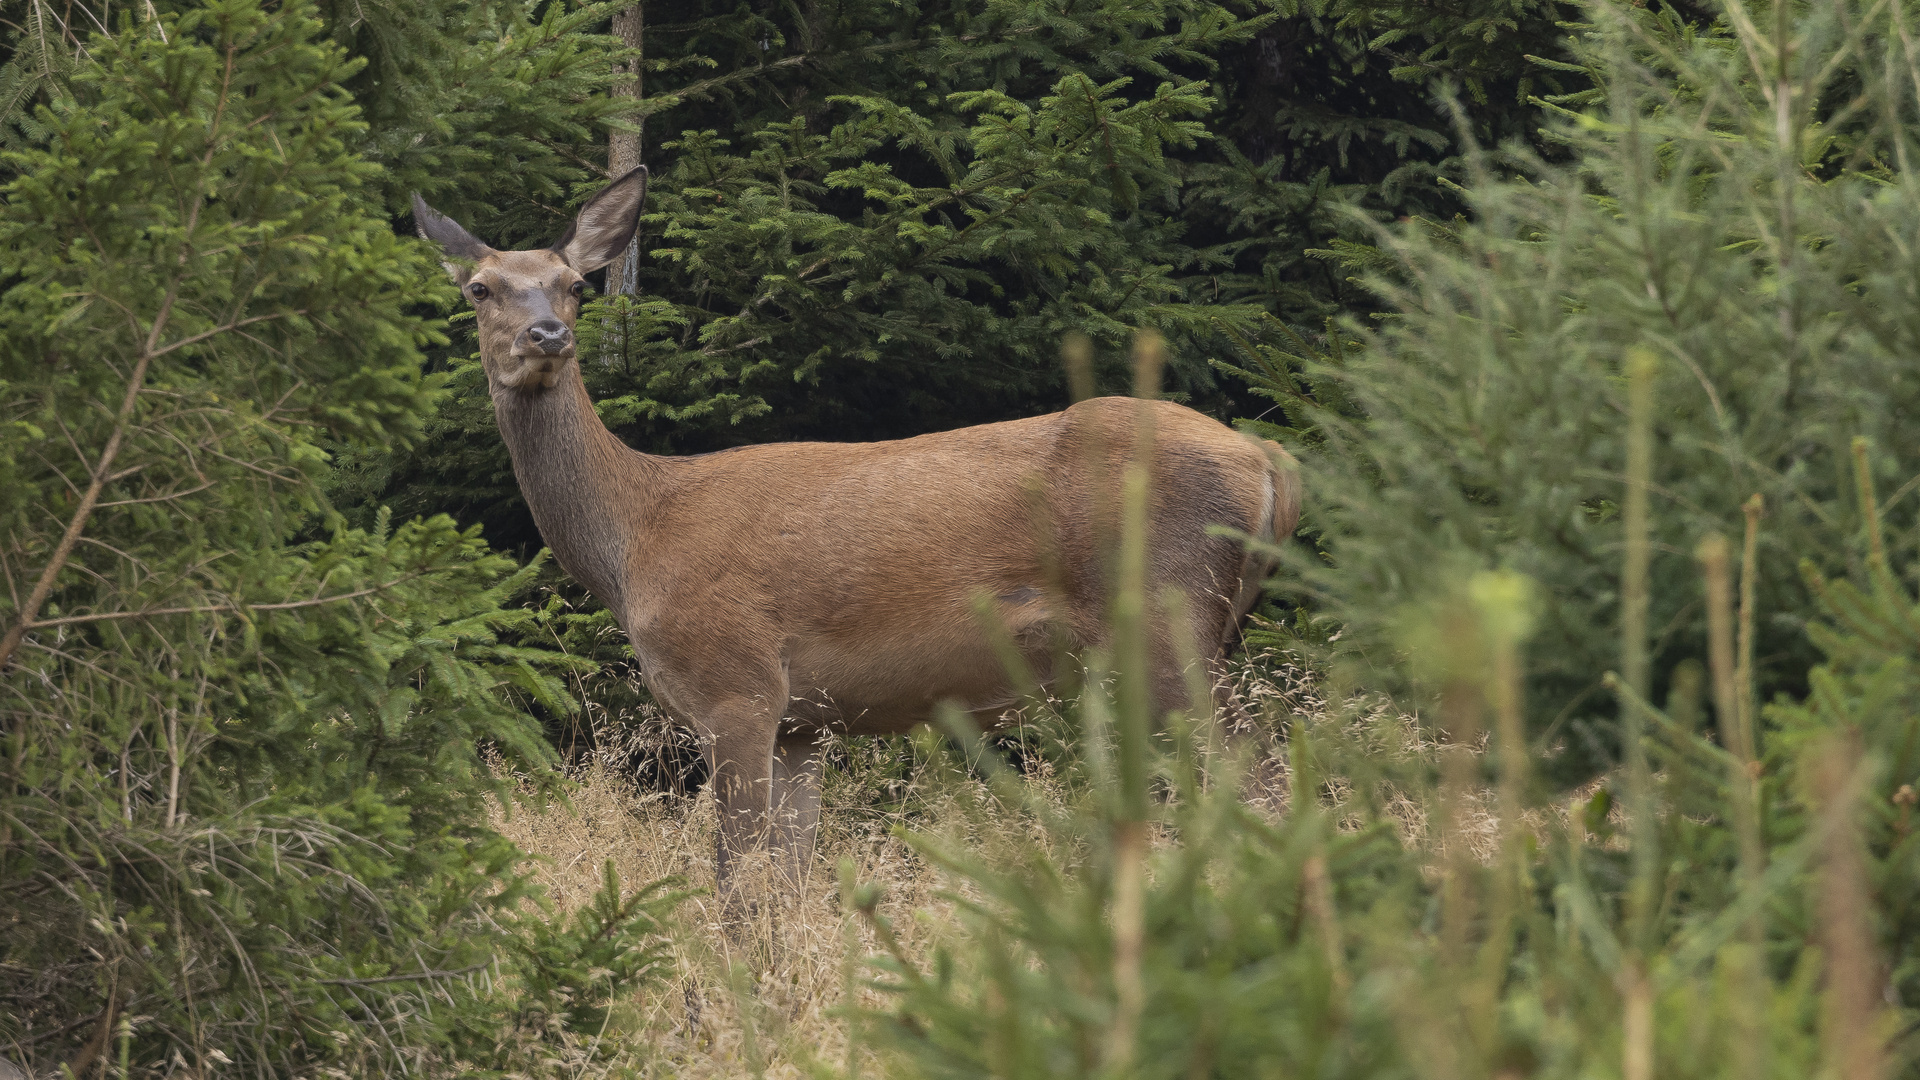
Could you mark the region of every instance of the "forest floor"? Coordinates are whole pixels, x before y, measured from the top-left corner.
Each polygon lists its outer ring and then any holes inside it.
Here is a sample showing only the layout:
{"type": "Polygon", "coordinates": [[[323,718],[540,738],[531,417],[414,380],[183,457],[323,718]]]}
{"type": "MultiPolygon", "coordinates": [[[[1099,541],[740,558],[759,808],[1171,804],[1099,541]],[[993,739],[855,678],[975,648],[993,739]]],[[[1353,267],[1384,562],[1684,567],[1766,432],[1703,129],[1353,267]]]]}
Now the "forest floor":
{"type": "MultiPolygon", "coordinates": [[[[879,951],[870,929],[840,902],[839,866],[850,864],[856,880],[886,887],[878,912],[891,919],[901,942],[915,955],[927,955],[936,939],[958,929],[957,913],[939,871],[892,831],[907,811],[887,814],[832,799],[848,788],[845,775],[830,777],[813,872],[802,887],[765,890],[771,898],[726,932],[713,887],[715,808],[710,797],[643,793],[601,764],[581,771],[570,804],[503,815],[495,827],[540,859],[534,875],[560,912],[585,905],[601,886],[604,863],[610,858],[628,887],[677,876],[693,894],[680,904],[673,919],[674,972],[614,1014],[607,1037],[628,1040],[643,1074],[695,1077],[804,1077],[815,1062],[845,1066],[851,1043],[847,1021],[838,1013],[866,975],[858,960],[879,951]]],[[[878,992],[856,989],[868,1007],[882,1004],[878,992]]]]}
{"type": "MultiPolygon", "coordinates": [[[[908,957],[929,958],[938,943],[962,933],[961,885],[903,839],[900,826],[987,857],[1055,842],[1030,813],[1012,821],[992,810],[988,784],[976,773],[901,767],[912,749],[888,740],[855,740],[832,754],[823,786],[823,815],[812,873],[801,888],[767,889],[771,899],[726,931],[713,888],[715,809],[711,798],[642,792],[602,760],[579,769],[569,803],[498,814],[494,827],[539,859],[533,873],[561,913],[584,906],[601,886],[604,863],[610,859],[628,888],[672,876],[692,891],[673,919],[674,971],[616,1010],[599,1047],[602,1064],[590,1067],[582,1053],[580,1076],[615,1073],[685,1077],[807,1077],[822,1065],[851,1076],[872,1063],[855,1061],[846,1006],[885,1007],[884,995],[867,984],[876,972],[863,962],[881,951],[870,925],[841,901],[841,876],[885,888],[879,907],[908,957]],[[606,1062],[604,1040],[619,1040],[623,1050],[606,1062]]],[[[1433,761],[1440,748],[1423,738],[1415,721],[1376,708],[1332,722],[1326,704],[1296,669],[1250,669],[1240,688],[1267,731],[1283,730],[1292,717],[1369,732],[1394,744],[1383,752],[1433,761]]],[[[1430,792],[1402,791],[1389,794],[1384,807],[1406,844],[1427,849],[1430,792]]],[[[1475,857],[1489,859],[1499,843],[1492,790],[1471,792],[1461,830],[1475,857]]],[[[1066,811],[1074,793],[1043,764],[1026,768],[1021,780],[1027,805],[1066,811]]],[[[1284,751],[1260,761],[1269,812],[1284,813],[1289,779],[1284,751]]],[[[1322,802],[1338,807],[1349,782],[1330,776],[1322,802]]]]}

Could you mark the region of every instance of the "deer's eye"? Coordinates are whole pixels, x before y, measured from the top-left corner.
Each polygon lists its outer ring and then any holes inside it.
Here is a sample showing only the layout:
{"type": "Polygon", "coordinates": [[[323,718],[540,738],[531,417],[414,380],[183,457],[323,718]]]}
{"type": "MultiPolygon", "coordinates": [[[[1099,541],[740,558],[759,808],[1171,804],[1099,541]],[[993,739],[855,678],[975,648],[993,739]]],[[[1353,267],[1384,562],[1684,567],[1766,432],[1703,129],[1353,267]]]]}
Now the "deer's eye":
{"type": "Polygon", "coordinates": [[[583,281],[576,281],[571,285],[570,290],[571,295],[577,299],[583,296],[586,289],[586,283],[583,281]]]}
{"type": "Polygon", "coordinates": [[[477,301],[485,299],[491,292],[483,283],[475,282],[468,286],[468,291],[473,300],[477,301]]]}

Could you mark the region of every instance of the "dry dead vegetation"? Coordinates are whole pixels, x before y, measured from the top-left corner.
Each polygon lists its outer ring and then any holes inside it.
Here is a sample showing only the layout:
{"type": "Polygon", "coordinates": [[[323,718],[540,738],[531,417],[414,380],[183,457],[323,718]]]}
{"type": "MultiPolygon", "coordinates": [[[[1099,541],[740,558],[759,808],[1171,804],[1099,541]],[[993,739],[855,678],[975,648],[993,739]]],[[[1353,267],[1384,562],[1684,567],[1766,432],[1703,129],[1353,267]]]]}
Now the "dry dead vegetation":
{"type": "MultiPolygon", "coordinates": [[[[830,756],[815,871],[801,889],[765,889],[775,899],[755,909],[748,924],[724,933],[713,889],[715,806],[708,797],[643,792],[599,759],[580,769],[570,804],[498,815],[495,828],[542,859],[534,875],[562,912],[587,903],[601,884],[603,863],[609,858],[630,887],[669,876],[683,879],[695,894],[681,904],[674,922],[676,975],[618,1009],[606,1038],[622,1039],[634,1050],[621,1064],[644,1075],[800,1077],[812,1062],[845,1063],[852,1047],[847,1024],[837,1013],[851,991],[876,1006],[880,995],[863,988],[859,959],[879,950],[870,930],[840,903],[840,867],[849,866],[854,880],[884,885],[880,909],[910,952],[924,956],[939,937],[957,927],[949,880],[898,836],[897,825],[936,832],[976,816],[958,803],[986,796],[984,787],[916,771],[901,778],[879,757],[902,752],[898,742],[859,739],[830,756]]],[[[1045,798],[1048,780],[1043,770],[1026,778],[1035,795],[1045,798]]]]}
{"type": "MultiPolygon", "coordinates": [[[[837,867],[850,864],[856,880],[885,884],[882,909],[910,949],[923,952],[955,919],[940,873],[893,832],[907,811],[878,812],[855,795],[845,757],[827,782],[826,811],[814,873],[800,890],[766,890],[774,899],[753,911],[749,924],[724,933],[713,888],[715,806],[708,797],[643,793],[599,760],[582,769],[570,805],[519,811],[495,823],[501,832],[542,859],[535,876],[563,912],[586,903],[600,886],[603,862],[611,858],[623,881],[632,886],[669,876],[682,878],[697,893],[682,903],[674,921],[676,974],[616,1011],[609,1037],[627,1041],[635,1051],[626,1064],[646,1075],[799,1077],[813,1061],[844,1062],[851,1046],[846,1023],[835,1014],[862,977],[857,958],[877,950],[870,932],[842,908],[837,867]]],[[[942,801],[965,796],[947,789],[928,801],[920,813],[938,818],[942,801]]],[[[925,793],[900,791],[899,805],[925,793]]],[[[875,1004],[874,992],[855,989],[875,1004]]]]}
{"type": "MultiPolygon", "coordinates": [[[[961,930],[953,894],[956,884],[900,837],[901,825],[985,852],[1053,842],[1037,820],[1049,808],[1065,813],[1075,795],[1036,753],[1021,778],[1023,795],[1038,814],[1010,819],[981,776],[941,766],[938,754],[916,753],[898,741],[850,740],[831,752],[814,874],[801,890],[769,890],[777,899],[754,911],[750,925],[724,933],[712,891],[715,812],[711,799],[640,791],[604,756],[583,763],[569,804],[497,814],[495,828],[541,860],[534,874],[561,912],[586,904],[601,884],[603,864],[610,859],[629,888],[665,877],[680,877],[696,894],[683,902],[674,921],[676,974],[616,1009],[600,1044],[601,1064],[578,1062],[580,1075],[802,1077],[814,1063],[847,1066],[855,1047],[841,1010],[853,993],[867,1006],[883,1004],[859,961],[880,950],[869,928],[841,903],[841,873],[885,887],[880,909],[909,953],[927,957],[938,940],[961,930]],[[605,1059],[607,1040],[618,1040],[626,1052],[605,1059]]],[[[1425,739],[1415,723],[1380,706],[1331,708],[1299,667],[1268,662],[1245,669],[1239,691],[1264,729],[1278,733],[1297,723],[1338,726],[1352,751],[1400,765],[1400,780],[1368,779],[1374,808],[1391,818],[1407,843],[1428,848],[1430,792],[1405,777],[1432,775],[1435,760],[1451,750],[1425,739]]],[[[1493,792],[1475,790],[1464,800],[1459,831],[1481,862],[1494,856],[1500,836],[1493,792]]],[[[1272,739],[1260,764],[1275,813],[1284,813],[1291,779],[1283,743],[1272,739]]],[[[1354,779],[1332,775],[1323,786],[1323,803],[1359,807],[1354,779]]],[[[1484,741],[1463,751],[1483,753],[1484,741]]]]}

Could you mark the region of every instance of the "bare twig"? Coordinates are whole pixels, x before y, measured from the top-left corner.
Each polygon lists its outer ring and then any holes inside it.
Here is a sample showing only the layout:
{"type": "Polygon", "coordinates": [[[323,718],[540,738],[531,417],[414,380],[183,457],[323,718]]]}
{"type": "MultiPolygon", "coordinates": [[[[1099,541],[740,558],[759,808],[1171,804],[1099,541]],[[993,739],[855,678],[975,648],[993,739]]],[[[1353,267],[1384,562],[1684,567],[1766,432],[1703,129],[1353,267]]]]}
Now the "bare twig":
{"type": "Polygon", "coordinates": [[[314,980],[320,985],[362,986],[395,982],[450,978],[473,973],[489,966],[491,960],[459,969],[426,971],[397,975],[348,979],[343,978],[314,980]]]}

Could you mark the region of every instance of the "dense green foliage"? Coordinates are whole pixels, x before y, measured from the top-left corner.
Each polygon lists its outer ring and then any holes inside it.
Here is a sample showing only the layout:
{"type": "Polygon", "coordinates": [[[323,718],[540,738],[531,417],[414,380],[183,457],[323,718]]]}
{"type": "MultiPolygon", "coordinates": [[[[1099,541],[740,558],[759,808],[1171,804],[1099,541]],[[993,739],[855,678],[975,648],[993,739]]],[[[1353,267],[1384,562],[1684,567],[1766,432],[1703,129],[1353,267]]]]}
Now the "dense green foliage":
{"type": "Polygon", "coordinates": [[[518,870],[524,856],[484,826],[490,799],[514,796],[481,762],[482,745],[553,792],[550,756],[527,702],[560,709],[565,657],[501,643],[536,616],[508,603],[533,575],[443,516],[359,530],[322,511],[327,444],[385,445],[418,436],[438,392],[420,365],[441,331],[412,313],[446,287],[428,255],[393,233],[367,196],[381,172],[350,149],[362,122],[341,86],[360,65],[327,43],[307,8],[229,0],[91,42],[91,61],[35,116],[43,139],[9,156],[0,248],[0,668],[0,1042],[45,1070],[116,1059],[122,1076],[185,1065],[201,1076],[508,1068],[565,1026],[653,967],[658,891],[623,900],[618,883],[578,922],[547,928],[518,870]]]}
{"type": "MultiPolygon", "coordinates": [[[[870,960],[870,979],[893,1003],[860,1014],[865,1045],[881,1053],[886,1075],[938,1077],[1189,1076],[1787,1078],[1913,1076],[1916,841],[1911,819],[1920,642],[1920,604],[1876,562],[1870,583],[1828,582],[1814,698],[1770,710],[1772,732],[1756,770],[1698,730],[1699,703],[1676,697],[1648,740],[1650,769],[1563,808],[1531,795],[1517,715],[1494,742],[1501,787],[1494,808],[1477,792],[1480,763],[1468,748],[1423,749],[1391,714],[1324,715],[1291,731],[1291,808],[1278,822],[1246,806],[1233,759],[1184,726],[1162,743],[1155,781],[1171,793],[1150,817],[1165,843],[1129,872],[1114,715],[1130,703],[1091,692],[1078,703],[1082,758],[1054,783],[1078,793],[1071,813],[1030,795],[1020,778],[1000,776],[974,827],[997,836],[1043,836],[971,848],[928,834],[915,843],[955,875],[968,926],[927,962],[895,948],[870,960]],[[1744,814],[1763,839],[1751,864],[1736,849],[1744,814]],[[1129,928],[1126,876],[1145,878],[1129,928]],[[1761,776],[1758,810],[1739,794],[1755,771],[1761,776]],[[1405,845],[1411,827],[1429,843],[1405,845]]],[[[1481,575],[1469,615],[1449,621],[1456,691],[1494,703],[1518,689],[1492,658],[1522,641],[1530,607],[1520,577],[1481,575]]],[[[843,896],[892,945],[875,889],[847,879],[843,896]]],[[[1469,732],[1483,722],[1477,703],[1448,714],[1469,732]]]]}
{"type": "MultiPolygon", "coordinates": [[[[863,1014],[869,1039],[902,1074],[923,1076],[1911,1077],[1917,969],[1915,785],[1920,739],[1920,608],[1913,591],[1913,212],[1909,160],[1920,89],[1902,8],[1839,2],[1760,16],[1735,2],[1712,29],[1634,7],[1598,5],[1582,57],[1599,81],[1556,135],[1575,157],[1564,168],[1518,153],[1479,160],[1468,219],[1383,232],[1373,282],[1396,310],[1377,332],[1249,350],[1248,375],[1308,421],[1328,562],[1298,562],[1345,632],[1333,655],[1360,687],[1422,686],[1436,708],[1427,730],[1359,702],[1291,721],[1289,812],[1277,823],[1248,809],[1203,740],[1179,723],[1160,742],[1159,805],[1146,816],[1167,842],[1140,865],[1137,813],[1148,784],[1126,777],[1128,683],[1082,697],[1077,812],[1049,814],[1007,781],[986,816],[1031,821],[1046,843],[986,853],[927,836],[920,846],[959,875],[970,928],[928,964],[897,950],[875,962],[894,1007],[863,1014]],[[1621,766],[1581,799],[1540,778],[1541,741],[1616,740],[1589,717],[1617,706],[1621,766]],[[1750,537],[1737,560],[1719,533],[1750,537]],[[1767,514],[1741,513],[1757,491],[1767,514]]],[[[848,881],[846,897],[889,940],[871,893],[848,881]]]]}
{"type": "MultiPolygon", "coordinates": [[[[1709,531],[1739,532],[1742,504],[1757,492],[1766,502],[1759,563],[1761,686],[1800,689],[1812,658],[1801,628],[1815,609],[1793,566],[1810,557],[1827,573],[1858,565],[1862,532],[1847,448],[1855,435],[1869,438],[1878,478],[1899,484],[1920,454],[1912,424],[1920,390],[1911,358],[1920,330],[1911,235],[1920,214],[1913,180],[1899,167],[1911,139],[1900,118],[1914,111],[1905,60],[1881,54],[1889,46],[1823,6],[1797,29],[1805,41],[1784,60],[1755,61],[1730,29],[1690,28],[1665,15],[1600,9],[1604,28],[1589,39],[1584,62],[1606,75],[1585,116],[1557,137],[1575,156],[1565,167],[1518,154],[1478,160],[1470,223],[1396,231],[1382,239],[1400,269],[1374,280],[1399,314],[1341,359],[1304,365],[1322,400],[1303,407],[1323,445],[1310,466],[1330,563],[1303,567],[1308,585],[1335,606],[1350,655],[1373,658],[1363,681],[1388,680],[1399,612],[1384,597],[1415,605],[1434,599],[1461,570],[1502,567],[1528,573],[1551,593],[1532,667],[1543,738],[1584,763],[1609,756],[1611,704],[1599,686],[1617,643],[1626,355],[1637,345],[1657,358],[1653,507],[1656,549],[1684,553],[1709,531]]],[[[1702,612],[1688,588],[1689,561],[1666,557],[1655,561],[1650,622],[1663,668],[1700,651],[1702,612]]],[[[1887,507],[1902,535],[1915,519],[1904,490],[1887,507]]]]}
{"type": "MultiPolygon", "coordinates": [[[[1538,113],[1521,95],[1584,86],[1586,76],[1539,68],[1522,54],[1559,55],[1561,3],[1516,3],[1492,20],[1436,21],[1425,7],[1368,2],[1321,5],[1215,3],[1196,0],[896,4],[852,0],[828,5],[748,11],[723,3],[647,7],[644,158],[653,173],[635,300],[604,302],[589,311],[604,362],[585,371],[610,427],[641,450],[694,453],[763,440],[887,438],[1055,410],[1068,400],[1058,358],[1063,334],[1079,331],[1095,341],[1102,384],[1123,388],[1125,343],[1134,326],[1153,325],[1172,341],[1172,390],[1226,420],[1253,406],[1237,379],[1220,380],[1206,360],[1232,351],[1232,338],[1270,336],[1263,315],[1316,329],[1327,315],[1375,303],[1338,265],[1311,254],[1334,241],[1364,242],[1367,228],[1346,207],[1381,221],[1408,214],[1450,217],[1461,205],[1441,177],[1462,172],[1452,125],[1432,97],[1441,79],[1462,78],[1485,97],[1472,128],[1484,140],[1531,136],[1538,113]]],[[[483,382],[455,348],[453,398],[419,449],[349,460],[338,489],[342,508],[448,511],[484,524],[493,542],[531,552],[537,546],[491,426],[483,382]]],[[[498,247],[546,243],[565,220],[551,212],[543,229],[509,176],[484,214],[446,206],[498,247]]],[[[605,160],[595,145],[573,144],[581,159],[605,160]]]]}

